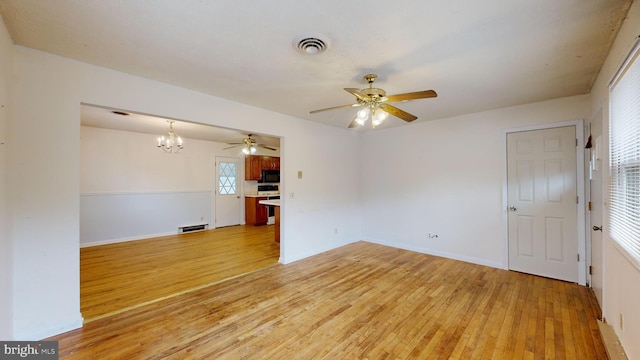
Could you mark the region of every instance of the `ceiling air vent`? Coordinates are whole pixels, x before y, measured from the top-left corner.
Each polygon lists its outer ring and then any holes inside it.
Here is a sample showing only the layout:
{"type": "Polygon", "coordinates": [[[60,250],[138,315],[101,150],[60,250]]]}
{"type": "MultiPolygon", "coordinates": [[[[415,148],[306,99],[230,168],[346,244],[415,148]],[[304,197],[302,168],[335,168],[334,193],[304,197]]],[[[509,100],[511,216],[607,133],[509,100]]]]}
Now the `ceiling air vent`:
{"type": "Polygon", "coordinates": [[[297,37],[294,41],[294,45],[300,53],[307,55],[314,55],[322,53],[328,49],[328,40],[323,39],[323,36],[315,35],[305,35],[297,37]]]}

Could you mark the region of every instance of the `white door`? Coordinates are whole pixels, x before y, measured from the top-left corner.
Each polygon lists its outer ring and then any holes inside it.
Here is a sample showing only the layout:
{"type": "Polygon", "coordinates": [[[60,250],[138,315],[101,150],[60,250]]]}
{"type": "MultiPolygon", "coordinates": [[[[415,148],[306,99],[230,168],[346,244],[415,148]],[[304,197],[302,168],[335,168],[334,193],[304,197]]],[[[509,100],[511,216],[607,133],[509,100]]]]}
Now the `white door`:
{"type": "Polygon", "coordinates": [[[238,176],[239,166],[239,159],[232,157],[216,157],[215,206],[214,222],[216,228],[226,226],[237,225],[241,223],[241,199],[239,185],[240,180],[238,176]]]}
{"type": "Polygon", "coordinates": [[[603,195],[604,191],[603,186],[603,170],[608,169],[607,164],[603,163],[605,151],[603,148],[604,144],[602,137],[602,109],[599,110],[591,121],[591,144],[590,159],[589,163],[590,167],[590,196],[589,201],[591,233],[591,286],[601,307],[603,303],[603,248],[602,237],[603,215],[604,199],[603,195]]]}
{"type": "Polygon", "coordinates": [[[577,190],[576,176],[577,171],[575,126],[511,133],[507,134],[508,235],[509,241],[509,268],[517,271],[574,282],[578,282],[578,271],[577,190]]]}

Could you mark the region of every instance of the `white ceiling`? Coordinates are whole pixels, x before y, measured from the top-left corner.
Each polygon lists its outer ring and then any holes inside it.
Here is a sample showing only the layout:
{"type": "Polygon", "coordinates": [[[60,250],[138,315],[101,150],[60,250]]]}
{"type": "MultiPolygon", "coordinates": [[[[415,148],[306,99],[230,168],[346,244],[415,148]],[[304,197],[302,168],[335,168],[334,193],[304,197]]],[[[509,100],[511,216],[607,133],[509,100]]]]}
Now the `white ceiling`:
{"type": "MultiPolygon", "coordinates": [[[[131,0],[89,1],[65,0],[1,0],[0,12],[16,44],[176,85],[263,108],[334,126],[346,127],[354,117],[355,109],[342,109],[310,115],[308,111],[354,102],[354,97],[341,89],[367,87],[361,77],[369,72],[380,75],[376,85],[391,94],[435,89],[439,97],[395,104],[418,117],[417,122],[568,96],[588,93],[632,0],[460,0],[456,1],[416,0],[381,1],[309,0],[281,0],[277,1],[131,0]],[[293,46],[296,38],[304,34],[320,34],[329,38],[330,46],[325,53],[312,56],[300,54],[293,46]]],[[[409,126],[397,118],[392,118],[380,127],[409,126]]]]}

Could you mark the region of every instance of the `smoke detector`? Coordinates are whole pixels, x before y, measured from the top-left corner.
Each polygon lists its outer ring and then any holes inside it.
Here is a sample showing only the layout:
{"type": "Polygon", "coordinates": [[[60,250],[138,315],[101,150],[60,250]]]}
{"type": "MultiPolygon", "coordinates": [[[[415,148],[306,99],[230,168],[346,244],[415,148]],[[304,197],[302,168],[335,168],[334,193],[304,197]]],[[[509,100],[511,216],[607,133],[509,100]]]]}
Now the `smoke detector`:
{"type": "Polygon", "coordinates": [[[328,49],[329,45],[329,41],[325,36],[317,34],[305,34],[295,38],[293,42],[294,47],[302,54],[307,55],[314,55],[319,54],[324,52],[328,49]]]}

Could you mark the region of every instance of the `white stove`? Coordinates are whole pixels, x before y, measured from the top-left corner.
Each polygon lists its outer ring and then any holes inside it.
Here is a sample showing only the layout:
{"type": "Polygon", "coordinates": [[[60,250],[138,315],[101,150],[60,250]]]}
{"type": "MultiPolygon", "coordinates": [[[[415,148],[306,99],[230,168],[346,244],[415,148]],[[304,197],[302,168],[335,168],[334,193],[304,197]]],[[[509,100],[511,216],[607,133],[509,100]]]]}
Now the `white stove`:
{"type": "MultiPolygon", "coordinates": [[[[262,196],[266,196],[268,200],[280,199],[280,194],[279,190],[278,185],[258,185],[257,191],[257,195],[262,196]]],[[[275,223],[275,219],[274,208],[273,206],[268,206],[268,217],[267,224],[270,225],[275,223]]]]}
{"type": "Polygon", "coordinates": [[[278,185],[258,185],[257,191],[257,195],[264,196],[277,196],[281,195],[279,190],[278,185]]]}

